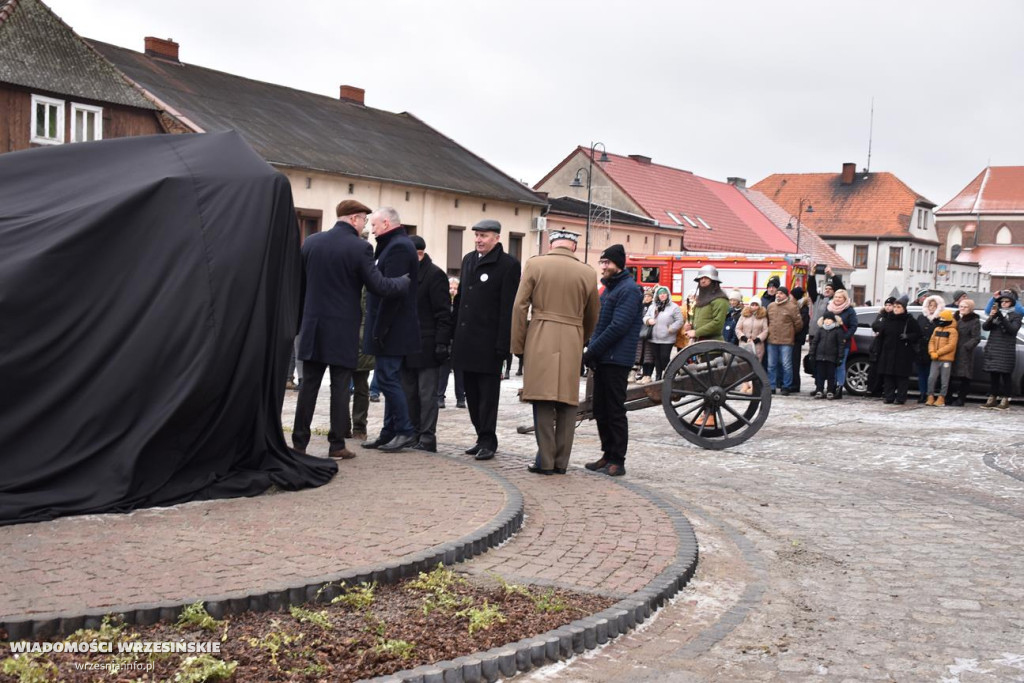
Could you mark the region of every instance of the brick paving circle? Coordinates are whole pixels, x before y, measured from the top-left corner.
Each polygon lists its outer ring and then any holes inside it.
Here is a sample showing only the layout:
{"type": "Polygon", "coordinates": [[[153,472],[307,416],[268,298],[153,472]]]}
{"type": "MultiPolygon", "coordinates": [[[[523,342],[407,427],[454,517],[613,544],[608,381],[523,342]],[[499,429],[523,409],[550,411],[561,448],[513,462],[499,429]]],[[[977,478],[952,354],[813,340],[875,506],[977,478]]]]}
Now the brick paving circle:
{"type": "Polygon", "coordinates": [[[506,522],[521,513],[522,501],[515,489],[481,468],[415,452],[389,455],[364,451],[356,459],[343,462],[339,473],[330,484],[313,490],[275,493],[254,498],[208,501],[137,511],[131,514],[70,517],[47,522],[0,527],[0,576],[0,625],[29,621],[42,622],[87,614],[118,613],[216,598],[226,600],[303,586],[317,581],[370,573],[389,563],[406,560],[424,567],[429,558],[459,559],[484,550],[480,538],[493,531],[504,510],[506,522]],[[458,540],[467,538],[471,551],[464,553],[458,540]]]}

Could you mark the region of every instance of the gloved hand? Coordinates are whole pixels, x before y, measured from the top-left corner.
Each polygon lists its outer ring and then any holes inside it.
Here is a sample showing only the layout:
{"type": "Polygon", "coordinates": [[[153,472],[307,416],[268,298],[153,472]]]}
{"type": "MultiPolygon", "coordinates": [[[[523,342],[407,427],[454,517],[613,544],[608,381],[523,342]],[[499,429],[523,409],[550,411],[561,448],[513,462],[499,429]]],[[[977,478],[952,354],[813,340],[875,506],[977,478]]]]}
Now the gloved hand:
{"type": "Polygon", "coordinates": [[[746,342],[748,341],[748,337],[744,335],[740,337],[740,341],[742,342],[746,342]]]}
{"type": "Polygon", "coordinates": [[[754,338],[753,341],[754,344],[761,344],[762,342],[763,341],[759,338],[754,338]]]}
{"type": "Polygon", "coordinates": [[[435,347],[434,354],[435,361],[442,364],[449,359],[450,353],[447,345],[438,343],[435,347]]]}
{"type": "Polygon", "coordinates": [[[588,350],[583,353],[583,362],[586,367],[592,370],[596,370],[597,366],[597,361],[596,357],[588,350]]]}

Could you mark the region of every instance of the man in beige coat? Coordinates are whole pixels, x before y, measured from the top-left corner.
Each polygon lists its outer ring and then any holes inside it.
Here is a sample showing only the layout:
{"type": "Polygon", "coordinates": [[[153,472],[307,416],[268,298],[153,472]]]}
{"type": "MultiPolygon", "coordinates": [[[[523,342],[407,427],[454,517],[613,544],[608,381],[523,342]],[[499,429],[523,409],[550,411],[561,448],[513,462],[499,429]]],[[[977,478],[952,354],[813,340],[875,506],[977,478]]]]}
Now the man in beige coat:
{"type": "Polygon", "coordinates": [[[584,345],[596,325],[600,308],[596,274],[593,268],[580,262],[575,255],[579,234],[565,230],[551,230],[549,234],[550,252],[527,260],[513,308],[511,351],[524,356],[525,373],[522,398],[533,403],[535,431],[538,445],[538,461],[527,469],[536,474],[564,474],[568,465],[573,441],[579,395],[579,376],[584,345]]]}

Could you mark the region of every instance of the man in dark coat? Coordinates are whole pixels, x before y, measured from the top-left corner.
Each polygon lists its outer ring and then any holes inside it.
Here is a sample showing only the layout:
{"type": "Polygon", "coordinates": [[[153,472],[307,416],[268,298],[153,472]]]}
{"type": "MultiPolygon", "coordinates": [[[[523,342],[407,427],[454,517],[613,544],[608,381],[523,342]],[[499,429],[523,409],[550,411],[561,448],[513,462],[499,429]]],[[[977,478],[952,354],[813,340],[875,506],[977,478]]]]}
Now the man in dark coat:
{"type": "Polygon", "coordinates": [[[430,452],[436,452],[436,429],[439,405],[436,397],[438,381],[439,366],[447,359],[452,330],[451,303],[447,276],[431,259],[425,250],[427,245],[422,237],[414,235],[411,239],[419,260],[417,284],[417,313],[420,326],[420,342],[418,351],[406,356],[403,372],[403,385],[409,408],[410,419],[417,432],[417,442],[414,448],[430,452]]]}
{"type": "Polygon", "coordinates": [[[297,356],[303,363],[303,381],[298,395],[292,440],[295,450],[304,453],[310,438],[310,427],[324,371],[330,366],[331,392],[329,455],[334,458],[348,459],[355,455],[345,447],[345,435],[350,431],[349,390],[359,350],[358,336],[362,314],[360,300],[364,286],[377,297],[400,297],[409,289],[409,277],[387,278],[374,267],[371,246],[359,236],[371,209],[353,200],[345,200],[338,204],[336,211],[339,220],[330,231],[314,234],[306,239],[302,248],[304,271],[304,301],[297,356]]]}
{"type": "Polygon", "coordinates": [[[371,230],[376,238],[376,267],[384,276],[393,277],[407,275],[411,280],[410,286],[402,296],[383,300],[371,291],[367,297],[367,317],[364,330],[363,349],[367,353],[375,356],[375,375],[378,386],[385,399],[384,423],[376,440],[363,442],[362,447],[392,452],[414,445],[416,441],[416,431],[411,421],[402,382],[402,368],[404,357],[419,350],[419,326],[416,307],[417,293],[418,261],[415,249],[405,230],[397,213],[392,207],[382,207],[369,216],[371,230]]]}
{"type": "Polygon", "coordinates": [[[619,243],[607,248],[599,258],[598,264],[601,270],[604,290],[600,298],[600,310],[598,320],[584,355],[584,363],[593,370],[594,379],[592,405],[601,443],[602,458],[584,465],[588,470],[601,472],[610,476],[623,476],[626,472],[624,465],[628,443],[628,421],[625,407],[628,378],[633,363],[643,315],[640,305],[643,297],[642,291],[625,267],[626,257],[624,247],[619,243]]]}
{"type": "Polygon", "coordinates": [[[477,435],[477,443],[465,451],[479,460],[486,460],[494,457],[498,445],[496,429],[502,363],[510,352],[512,310],[521,275],[520,262],[505,253],[500,242],[501,224],[494,220],[482,220],[473,226],[475,249],[464,257],[461,268],[461,280],[454,302],[455,322],[452,367],[463,372],[465,390],[469,413],[477,435]]]}

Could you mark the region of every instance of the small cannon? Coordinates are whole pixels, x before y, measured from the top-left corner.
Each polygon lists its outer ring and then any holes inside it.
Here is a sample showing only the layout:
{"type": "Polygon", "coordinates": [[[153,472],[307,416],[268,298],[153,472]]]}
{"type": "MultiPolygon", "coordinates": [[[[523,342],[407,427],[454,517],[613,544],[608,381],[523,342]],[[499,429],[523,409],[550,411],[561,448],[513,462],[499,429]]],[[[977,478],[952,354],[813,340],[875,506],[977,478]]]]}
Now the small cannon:
{"type": "MultiPolygon", "coordinates": [[[[717,341],[705,341],[692,344],[681,350],[668,364],[662,380],[643,385],[628,385],[625,406],[627,411],[649,408],[661,404],[672,427],[688,441],[704,449],[719,450],[742,443],[756,434],[768,417],[772,394],[767,374],[756,355],[735,345],[717,341]]],[[[593,418],[592,400],[593,388],[592,378],[588,378],[585,398],[580,402],[577,415],[579,421],[593,418]]],[[[532,433],[533,426],[517,428],[518,433],[532,433]]]]}

